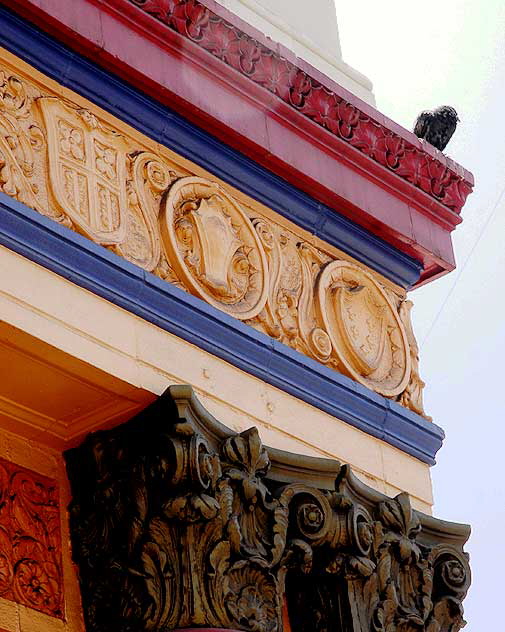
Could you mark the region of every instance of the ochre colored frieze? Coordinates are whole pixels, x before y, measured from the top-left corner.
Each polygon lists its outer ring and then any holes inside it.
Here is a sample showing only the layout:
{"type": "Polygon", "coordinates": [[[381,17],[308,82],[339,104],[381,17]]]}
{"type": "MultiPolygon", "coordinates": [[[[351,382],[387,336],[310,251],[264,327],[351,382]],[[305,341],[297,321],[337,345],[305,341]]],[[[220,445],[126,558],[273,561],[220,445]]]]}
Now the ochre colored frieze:
{"type": "Polygon", "coordinates": [[[58,491],[56,482],[5,460],[0,459],[0,597],[10,600],[52,616],[62,618],[63,611],[60,517],[58,491]]]}
{"type": "Polygon", "coordinates": [[[211,180],[206,173],[47,79],[6,55],[0,80],[0,190],[104,246],[137,265],[304,354],[348,376],[380,394],[396,400],[423,415],[422,383],[418,373],[418,351],[410,322],[410,303],[398,288],[335,249],[309,238],[307,234],[226,185],[211,180]]]}
{"type": "Polygon", "coordinates": [[[419,149],[319,82],[292,63],[241,31],[196,0],[129,0],[134,4],[155,17],[182,36],[204,49],[255,83],[263,87],[287,104],[376,162],[456,212],[460,212],[473,186],[463,177],[436,159],[419,149]]]}

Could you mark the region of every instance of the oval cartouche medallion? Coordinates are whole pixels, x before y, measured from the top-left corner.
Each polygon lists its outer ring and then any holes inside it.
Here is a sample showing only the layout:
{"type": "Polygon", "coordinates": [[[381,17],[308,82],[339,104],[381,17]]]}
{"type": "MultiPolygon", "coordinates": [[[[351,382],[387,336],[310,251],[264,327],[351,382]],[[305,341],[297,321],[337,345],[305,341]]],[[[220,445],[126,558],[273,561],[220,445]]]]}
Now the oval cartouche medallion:
{"type": "Polygon", "coordinates": [[[218,184],[199,177],[185,177],[175,182],[169,190],[161,220],[161,230],[167,256],[188,290],[223,311],[239,319],[251,319],[264,308],[268,291],[267,261],[264,250],[251,222],[239,206],[218,184]]]}
{"type": "Polygon", "coordinates": [[[342,370],[352,378],[384,396],[393,397],[401,393],[407,385],[410,374],[410,358],[408,342],[405,330],[393,304],[384,291],[369,273],[350,263],[343,261],[334,261],[325,267],[318,280],[318,309],[342,370]]]}

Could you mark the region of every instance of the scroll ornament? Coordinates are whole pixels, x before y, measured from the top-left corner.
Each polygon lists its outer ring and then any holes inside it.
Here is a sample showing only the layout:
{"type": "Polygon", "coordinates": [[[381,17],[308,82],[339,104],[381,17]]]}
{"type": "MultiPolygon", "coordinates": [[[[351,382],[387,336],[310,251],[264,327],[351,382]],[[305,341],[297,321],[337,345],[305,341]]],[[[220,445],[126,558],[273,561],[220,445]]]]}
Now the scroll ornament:
{"type": "Polygon", "coordinates": [[[63,582],[61,556],[60,512],[56,482],[8,461],[0,459],[0,597],[39,611],[52,617],[63,618],[63,582]]]}
{"type": "Polygon", "coordinates": [[[281,632],[283,604],[286,600],[292,630],[339,629],[348,632],[457,632],[465,625],[461,603],[471,581],[468,560],[461,548],[468,533],[413,511],[406,493],[391,499],[367,488],[354,478],[348,467],[337,468],[334,488],[318,488],[307,482],[307,472],[318,473],[308,457],[295,472],[277,465],[272,476],[270,455],[254,428],[234,435],[210,417],[193,396],[189,387],[173,387],[133,420],[114,429],[93,433],[82,445],[65,454],[73,496],[70,510],[73,553],[78,566],[88,632],[143,631],[191,627],[233,628],[252,632],[281,632]]]}
{"type": "Polygon", "coordinates": [[[310,244],[288,228],[242,203],[225,186],[191,173],[147,138],[130,137],[87,109],[49,93],[43,93],[31,80],[4,71],[0,86],[0,189],[35,209],[236,318],[423,416],[422,383],[419,373],[418,349],[410,322],[410,304],[395,288],[355,263],[341,259],[310,244]]]}

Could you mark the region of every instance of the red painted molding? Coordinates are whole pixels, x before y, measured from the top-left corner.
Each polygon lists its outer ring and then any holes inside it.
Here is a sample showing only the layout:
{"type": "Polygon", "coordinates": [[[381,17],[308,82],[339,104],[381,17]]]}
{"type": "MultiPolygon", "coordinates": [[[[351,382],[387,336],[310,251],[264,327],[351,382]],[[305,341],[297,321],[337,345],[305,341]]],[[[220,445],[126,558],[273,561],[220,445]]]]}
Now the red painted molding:
{"type": "Polygon", "coordinates": [[[318,124],[345,142],[350,144],[370,158],[435,198],[454,211],[459,212],[472,188],[473,182],[469,174],[461,174],[455,165],[448,165],[446,157],[441,153],[434,158],[423,148],[419,148],[419,142],[412,133],[410,139],[396,133],[386,126],[384,118],[372,108],[364,108],[364,103],[341,88],[332,90],[278,52],[253,38],[197,0],[128,0],[181,35],[204,49],[318,124]]]}
{"type": "Polygon", "coordinates": [[[470,173],[306,64],[210,0],[73,0],[67,3],[50,0],[11,0],[6,4],[71,47],[145,91],[311,195],[424,264],[422,283],[455,268],[450,233],[461,220],[459,212],[474,183],[470,173]]]}
{"type": "Polygon", "coordinates": [[[7,599],[32,608],[54,617],[63,618],[63,601],[61,551],[60,515],[57,483],[52,480],[0,458],[0,597],[7,599]]]}

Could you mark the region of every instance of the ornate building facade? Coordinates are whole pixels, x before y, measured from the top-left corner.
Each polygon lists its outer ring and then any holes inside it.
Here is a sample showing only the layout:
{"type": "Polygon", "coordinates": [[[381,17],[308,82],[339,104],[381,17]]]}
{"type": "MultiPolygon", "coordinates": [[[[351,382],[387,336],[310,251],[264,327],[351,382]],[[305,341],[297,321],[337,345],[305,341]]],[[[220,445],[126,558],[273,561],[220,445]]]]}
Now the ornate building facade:
{"type": "Polygon", "coordinates": [[[270,632],[340,630],[344,632],[455,632],[464,626],[462,602],[470,584],[470,570],[464,548],[470,528],[433,518],[430,471],[445,434],[424,410],[418,347],[410,318],[411,290],[454,269],[451,236],[474,180],[468,171],[375,110],[371,82],[342,61],[332,1],[327,0],[309,17],[300,2],[250,0],[94,0],[12,0],[0,4],[0,281],[2,372],[0,400],[0,631],[139,632],[200,628],[270,632]]]}

